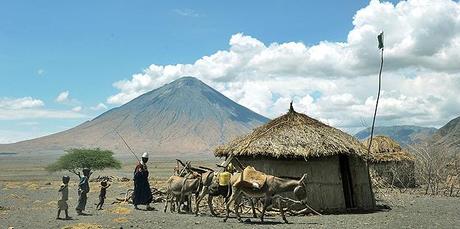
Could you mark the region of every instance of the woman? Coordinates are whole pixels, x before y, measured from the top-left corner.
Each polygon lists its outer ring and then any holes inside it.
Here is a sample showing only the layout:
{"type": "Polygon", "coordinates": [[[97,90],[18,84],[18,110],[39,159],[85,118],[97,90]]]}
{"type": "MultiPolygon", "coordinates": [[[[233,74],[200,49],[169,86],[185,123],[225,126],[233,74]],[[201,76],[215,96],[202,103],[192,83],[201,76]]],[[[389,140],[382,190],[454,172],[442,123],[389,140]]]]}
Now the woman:
{"type": "Polygon", "coordinates": [[[147,210],[152,210],[153,208],[149,206],[153,199],[152,193],[150,187],[148,179],[149,174],[146,163],[147,163],[148,159],[148,154],[146,151],[142,156],[142,160],[136,167],[134,171],[134,185],[133,202],[135,209],[140,209],[136,206],[141,205],[146,205],[147,210]]]}

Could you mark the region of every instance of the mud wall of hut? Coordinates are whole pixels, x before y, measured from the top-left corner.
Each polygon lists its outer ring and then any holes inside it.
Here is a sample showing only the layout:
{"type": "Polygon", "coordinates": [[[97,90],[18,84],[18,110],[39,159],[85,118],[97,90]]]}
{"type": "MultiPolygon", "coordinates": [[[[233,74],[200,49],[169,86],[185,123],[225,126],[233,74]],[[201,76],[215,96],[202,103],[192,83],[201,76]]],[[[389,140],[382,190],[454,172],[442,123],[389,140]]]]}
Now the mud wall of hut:
{"type": "Polygon", "coordinates": [[[300,178],[303,174],[308,173],[307,183],[308,181],[307,196],[308,204],[315,209],[327,210],[344,209],[345,205],[338,161],[338,157],[332,157],[317,159],[312,159],[308,161],[308,163],[303,160],[285,160],[261,158],[246,157],[242,158],[239,158],[243,165],[250,165],[263,172],[280,177],[300,178]]]}
{"type": "MultiPolygon", "coordinates": [[[[315,209],[327,211],[340,211],[346,209],[345,199],[338,155],[329,157],[315,158],[308,159],[308,163],[303,159],[272,159],[256,157],[237,157],[244,166],[250,165],[263,172],[280,177],[300,178],[303,174],[308,173],[307,186],[307,196],[308,204],[315,209]]],[[[352,178],[353,193],[355,206],[361,209],[369,209],[373,207],[375,203],[372,194],[370,193],[369,178],[364,162],[358,158],[351,157],[350,162],[350,171],[352,178]]]]}
{"type": "Polygon", "coordinates": [[[353,182],[354,202],[355,206],[361,209],[375,209],[375,200],[371,188],[370,179],[367,167],[365,161],[355,156],[349,156],[350,171],[352,176],[353,182]]]}

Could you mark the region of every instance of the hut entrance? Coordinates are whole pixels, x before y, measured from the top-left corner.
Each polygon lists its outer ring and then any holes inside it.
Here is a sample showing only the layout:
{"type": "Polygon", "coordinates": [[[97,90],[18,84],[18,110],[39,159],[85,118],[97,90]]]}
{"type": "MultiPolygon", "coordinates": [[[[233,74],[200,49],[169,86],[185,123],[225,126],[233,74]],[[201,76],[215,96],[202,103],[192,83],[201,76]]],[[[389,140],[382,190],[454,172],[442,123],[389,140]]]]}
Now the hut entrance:
{"type": "Polygon", "coordinates": [[[341,174],[343,189],[344,196],[345,200],[346,208],[353,208],[355,207],[353,195],[352,184],[352,180],[349,163],[349,159],[348,156],[344,155],[339,155],[340,170],[341,174]]]}

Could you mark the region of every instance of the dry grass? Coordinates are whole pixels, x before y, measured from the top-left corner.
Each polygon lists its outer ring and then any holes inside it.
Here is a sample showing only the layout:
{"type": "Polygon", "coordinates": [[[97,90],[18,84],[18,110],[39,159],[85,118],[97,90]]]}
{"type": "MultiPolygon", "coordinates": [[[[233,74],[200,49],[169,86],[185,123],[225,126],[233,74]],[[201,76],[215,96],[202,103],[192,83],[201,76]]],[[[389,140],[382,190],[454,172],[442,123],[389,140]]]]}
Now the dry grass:
{"type": "Polygon", "coordinates": [[[104,228],[100,225],[96,224],[80,223],[77,223],[79,224],[69,225],[62,228],[63,229],[101,229],[104,228]]]}
{"type": "Polygon", "coordinates": [[[121,206],[118,206],[114,208],[109,211],[113,213],[116,214],[131,214],[132,210],[129,208],[121,206]]]}
{"type": "Polygon", "coordinates": [[[37,190],[46,188],[47,187],[43,187],[38,183],[40,182],[30,181],[25,182],[21,181],[16,181],[12,182],[6,182],[4,186],[3,190],[16,189],[22,189],[33,190],[37,190]]]}
{"type": "Polygon", "coordinates": [[[121,223],[125,223],[129,221],[128,219],[124,217],[119,217],[121,218],[117,218],[113,219],[114,222],[121,223]]]}
{"type": "Polygon", "coordinates": [[[11,194],[8,196],[12,199],[15,199],[24,201],[26,198],[25,196],[15,194],[11,194]]]}
{"type": "Polygon", "coordinates": [[[4,189],[6,190],[7,189],[16,189],[21,188],[21,183],[23,182],[6,182],[4,189]]]}
{"type": "Polygon", "coordinates": [[[257,128],[252,133],[236,139],[225,145],[220,146],[214,150],[215,156],[222,157],[232,154],[236,156],[269,156],[275,158],[291,158],[314,157],[319,157],[343,154],[354,154],[362,157],[366,157],[366,150],[360,142],[350,135],[310,117],[304,114],[298,113],[292,109],[286,114],[273,120],[266,124],[257,128]]]}

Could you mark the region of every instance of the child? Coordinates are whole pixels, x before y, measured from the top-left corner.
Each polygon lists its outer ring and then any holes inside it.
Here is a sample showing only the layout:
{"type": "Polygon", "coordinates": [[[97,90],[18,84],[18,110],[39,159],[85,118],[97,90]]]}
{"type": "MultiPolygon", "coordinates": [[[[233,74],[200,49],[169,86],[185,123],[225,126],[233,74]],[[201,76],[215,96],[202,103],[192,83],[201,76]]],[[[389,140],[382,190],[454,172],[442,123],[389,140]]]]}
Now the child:
{"type": "Polygon", "coordinates": [[[67,220],[71,219],[68,214],[68,206],[67,202],[68,198],[68,185],[70,178],[69,176],[64,176],[62,177],[63,185],[62,183],[58,192],[61,192],[61,198],[62,199],[58,200],[58,207],[57,218],[55,219],[61,219],[60,216],[61,210],[64,210],[65,212],[65,220],[67,220]]]}
{"type": "Polygon", "coordinates": [[[106,198],[106,189],[111,186],[110,185],[109,183],[108,185],[106,181],[102,181],[101,183],[101,187],[99,197],[99,202],[96,207],[97,210],[102,210],[102,207],[104,203],[104,199],[106,198]]]}
{"type": "Polygon", "coordinates": [[[85,208],[87,203],[87,194],[88,194],[90,190],[89,183],[89,178],[92,174],[91,169],[87,168],[83,168],[82,173],[83,171],[83,175],[84,176],[80,177],[80,181],[78,187],[78,194],[79,198],[78,199],[78,203],[76,209],[78,215],[88,215],[82,212],[86,209],[85,208]]]}

